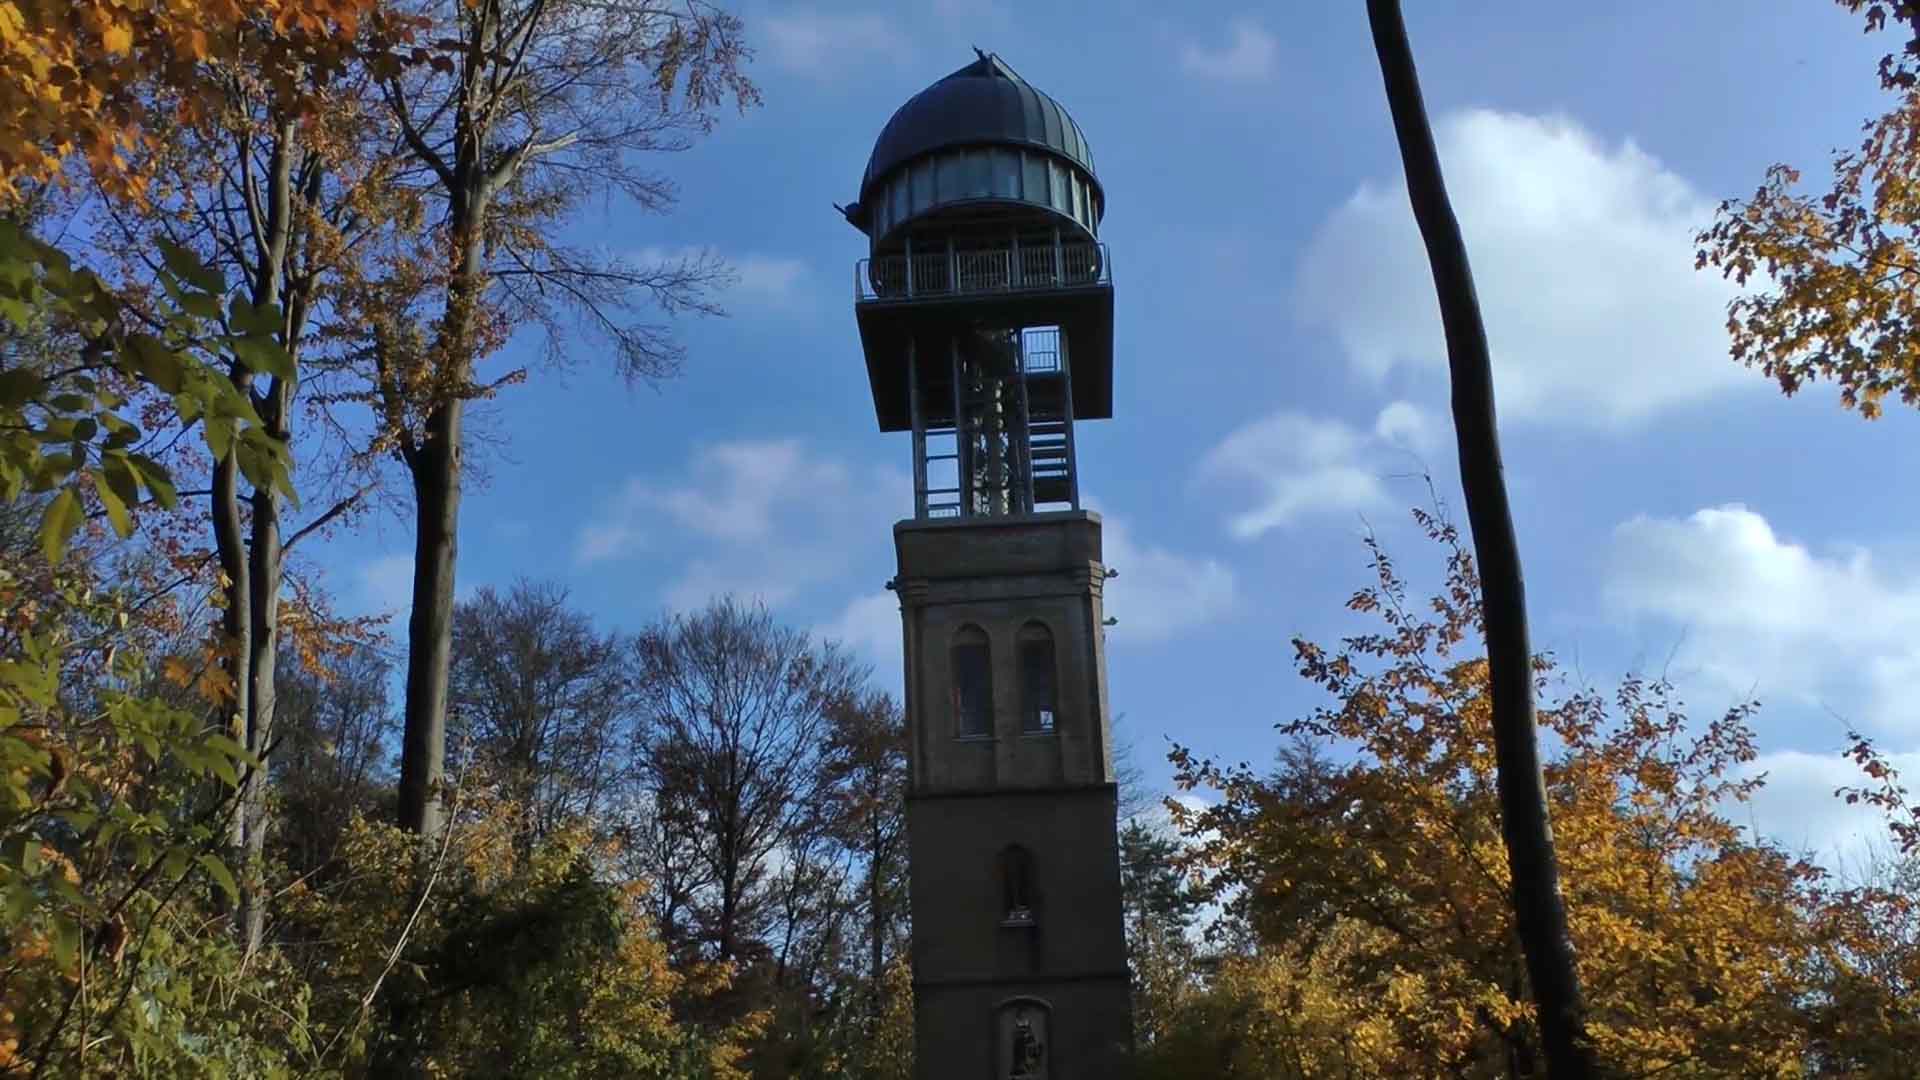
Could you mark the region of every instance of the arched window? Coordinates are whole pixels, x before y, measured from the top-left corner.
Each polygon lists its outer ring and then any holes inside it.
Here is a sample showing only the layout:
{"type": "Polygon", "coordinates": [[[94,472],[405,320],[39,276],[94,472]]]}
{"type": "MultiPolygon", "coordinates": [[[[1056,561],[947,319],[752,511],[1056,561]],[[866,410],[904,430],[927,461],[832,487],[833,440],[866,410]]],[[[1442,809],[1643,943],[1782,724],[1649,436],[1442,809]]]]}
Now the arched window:
{"type": "Polygon", "coordinates": [[[951,691],[957,734],[963,737],[988,736],[992,734],[992,687],[990,647],[987,635],[978,627],[970,625],[962,628],[955,636],[951,649],[951,691]]]}
{"type": "Polygon", "coordinates": [[[1026,734],[1052,734],[1055,730],[1057,703],[1056,659],[1053,638],[1047,627],[1039,622],[1030,622],[1021,629],[1017,641],[1022,690],[1022,731],[1026,734]]]}
{"type": "Polygon", "coordinates": [[[1003,893],[1002,908],[1002,926],[1028,926],[1034,924],[1037,905],[1033,859],[1031,853],[1021,845],[1013,844],[1002,849],[998,857],[998,874],[1003,893]]]}

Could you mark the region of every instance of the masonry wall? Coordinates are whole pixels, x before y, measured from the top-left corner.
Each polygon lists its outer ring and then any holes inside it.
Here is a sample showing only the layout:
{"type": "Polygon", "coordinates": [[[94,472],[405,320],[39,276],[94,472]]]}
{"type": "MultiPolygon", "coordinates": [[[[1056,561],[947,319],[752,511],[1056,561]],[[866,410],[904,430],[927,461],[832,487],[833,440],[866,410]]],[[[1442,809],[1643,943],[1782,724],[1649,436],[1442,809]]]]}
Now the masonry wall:
{"type": "Polygon", "coordinates": [[[906,654],[907,709],[912,767],[908,812],[918,1075],[923,1080],[1005,1080],[1004,1010],[1011,1001],[1046,1015],[1048,1080],[1115,1076],[1132,1033],[1119,884],[1115,789],[1104,658],[1100,521],[1088,511],[1005,518],[900,522],[895,529],[906,654]],[[989,733],[963,734],[954,706],[950,644],[968,627],[984,632],[990,645],[993,694],[989,733]],[[1046,627],[1055,645],[1056,719],[1052,733],[1023,732],[1017,638],[1033,622],[1046,627]],[[1010,920],[1004,852],[1022,848],[1031,862],[1030,912],[1010,920]]]}

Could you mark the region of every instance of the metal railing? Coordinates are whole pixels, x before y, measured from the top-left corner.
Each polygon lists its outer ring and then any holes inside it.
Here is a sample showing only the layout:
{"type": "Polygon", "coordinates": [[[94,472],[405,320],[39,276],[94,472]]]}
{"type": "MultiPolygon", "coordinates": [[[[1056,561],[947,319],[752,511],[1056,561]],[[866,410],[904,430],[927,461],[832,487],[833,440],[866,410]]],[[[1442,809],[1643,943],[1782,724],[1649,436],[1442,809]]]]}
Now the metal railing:
{"type": "Polygon", "coordinates": [[[1001,249],[924,253],[858,259],[855,270],[855,300],[898,300],[1085,287],[1112,283],[1108,246],[1096,242],[1001,249]]]}

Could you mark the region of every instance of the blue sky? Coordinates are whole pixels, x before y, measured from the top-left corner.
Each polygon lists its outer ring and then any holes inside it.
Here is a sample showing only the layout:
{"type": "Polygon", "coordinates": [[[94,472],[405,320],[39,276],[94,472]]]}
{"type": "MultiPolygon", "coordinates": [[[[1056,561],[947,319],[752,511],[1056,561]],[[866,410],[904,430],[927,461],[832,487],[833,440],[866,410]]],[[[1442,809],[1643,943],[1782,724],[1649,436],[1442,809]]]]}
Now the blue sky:
{"type": "MultiPolygon", "coordinates": [[[[853,197],[873,139],[897,105],[983,48],[997,52],[1080,121],[1106,189],[1117,298],[1115,418],[1080,426],[1082,488],[1107,519],[1112,705],[1151,782],[1165,783],[1167,737],[1229,760],[1267,761],[1275,724],[1318,702],[1290,665],[1294,633],[1328,640],[1360,626],[1340,606],[1368,577],[1359,536],[1370,523],[1420,585],[1440,569],[1405,512],[1426,502],[1423,467],[1458,508],[1441,339],[1361,5],[1085,5],[935,0],[745,7],[765,104],[663,164],[682,189],[670,216],[596,205],[575,236],[626,253],[712,248],[739,271],[723,317],[682,321],[686,373],[656,389],[627,390],[587,346],[575,345],[568,372],[507,390],[478,417],[483,478],[463,509],[460,592],[525,576],[558,580],[605,625],[629,628],[720,591],[760,597],[783,618],[845,640],[898,687],[899,619],[890,595],[891,521],[910,512],[907,439],[876,432],[852,310],[852,267],[865,242],[830,207],[853,197]]],[[[1790,400],[1726,358],[1724,282],[1693,270],[1691,237],[1722,197],[1749,193],[1772,161],[1792,161],[1819,183],[1827,153],[1881,107],[1872,67],[1891,37],[1866,38],[1836,5],[1769,0],[1729,13],[1721,4],[1412,4],[1410,31],[1488,320],[1536,639],[1604,688],[1630,668],[1673,674],[1701,721],[1749,694],[1759,697],[1762,762],[1775,784],[1750,813],[1761,828],[1790,843],[1827,847],[1862,828],[1828,793],[1851,776],[1837,755],[1847,717],[1920,770],[1920,727],[1905,694],[1920,673],[1920,512],[1901,480],[1920,466],[1920,419],[1903,412],[1867,425],[1820,388],[1790,400]]],[[[328,581],[349,608],[379,612],[405,604],[411,545],[405,521],[392,515],[316,550],[328,581]]]]}

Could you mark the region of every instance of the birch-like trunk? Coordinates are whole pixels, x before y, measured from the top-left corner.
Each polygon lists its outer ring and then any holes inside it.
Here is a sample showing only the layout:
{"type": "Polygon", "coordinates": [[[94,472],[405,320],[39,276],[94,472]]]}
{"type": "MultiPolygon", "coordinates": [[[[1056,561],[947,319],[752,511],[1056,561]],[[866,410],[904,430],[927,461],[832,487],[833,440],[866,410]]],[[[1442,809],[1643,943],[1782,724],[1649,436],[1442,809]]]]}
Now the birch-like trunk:
{"type": "Polygon", "coordinates": [[[1586,1031],[1581,991],[1560,885],[1549,808],[1538,752],[1531,653],[1522,569],[1500,454],[1490,353],[1464,242],[1448,198],[1398,0],[1368,0],[1368,11],[1414,212],[1428,252],[1448,350],[1453,413],[1463,488],[1480,576],[1488,656],[1501,821],[1511,875],[1511,898],[1538,1015],[1548,1073],[1557,1080],[1584,1080],[1597,1074],[1586,1031]]]}

